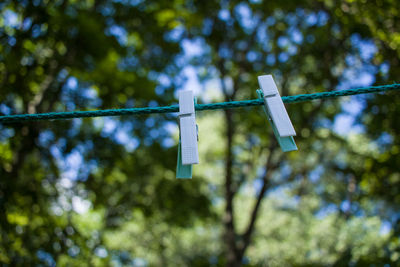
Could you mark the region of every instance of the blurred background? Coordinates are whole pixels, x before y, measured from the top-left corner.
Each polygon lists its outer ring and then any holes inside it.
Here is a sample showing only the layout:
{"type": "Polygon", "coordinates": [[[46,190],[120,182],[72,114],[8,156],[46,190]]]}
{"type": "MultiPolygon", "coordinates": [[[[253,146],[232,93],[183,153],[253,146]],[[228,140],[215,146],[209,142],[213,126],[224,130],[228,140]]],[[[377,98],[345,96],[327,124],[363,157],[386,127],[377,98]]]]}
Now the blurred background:
{"type": "MultiPolygon", "coordinates": [[[[3,266],[357,266],[397,266],[400,259],[400,93],[364,95],[286,105],[297,134],[298,152],[282,153],[261,107],[198,112],[200,164],[195,166],[193,180],[177,180],[175,176],[178,134],[176,114],[111,117],[0,124],[0,261],[3,266]]],[[[395,0],[365,0],[229,1],[53,0],[12,1],[3,0],[0,5],[0,115],[156,106],[177,104],[177,90],[193,89],[200,103],[256,99],[257,75],[273,74],[283,96],[397,83],[400,78],[400,2],[395,0]]]]}

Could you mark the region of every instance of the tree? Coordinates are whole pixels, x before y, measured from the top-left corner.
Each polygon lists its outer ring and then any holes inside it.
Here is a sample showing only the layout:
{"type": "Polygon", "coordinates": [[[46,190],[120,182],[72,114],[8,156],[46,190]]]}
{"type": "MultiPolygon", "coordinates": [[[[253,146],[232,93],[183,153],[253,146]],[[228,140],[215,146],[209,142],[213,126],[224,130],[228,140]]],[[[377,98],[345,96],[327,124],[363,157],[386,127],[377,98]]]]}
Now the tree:
{"type": "MultiPolygon", "coordinates": [[[[194,16],[198,16],[199,26],[188,29],[188,36],[207,47],[204,53],[193,64],[198,64],[200,76],[204,73],[202,79],[219,78],[225,101],[241,98],[249,98],[257,87],[254,76],[265,73],[273,73],[280,83],[283,95],[332,90],[347,82],[350,71],[362,73],[352,62],[360,62],[373,71],[382,67],[383,60],[381,54],[377,53],[372,59],[365,55],[362,45],[371,41],[384,53],[395,61],[389,66],[397,66],[397,56],[393,56],[393,48],[388,44],[396,44],[396,3],[388,0],[386,4],[373,3],[326,1],[307,1],[285,2],[285,5],[259,2],[248,4],[238,1],[220,3],[197,3],[194,16]],[[385,18],[389,34],[378,31],[380,20],[385,18]],[[359,16],[360,9],[369,16],[359,16]],[[374,16],[377,9],[380,16],[374,16]]],[[[318,208],[324,208],[331,203],[341,210],[346,218],[351,215],[348,211],[341,209],[342,205],[353,198],[358,181],[354,181],[354,168],[347,165],[352,165],[352,157],[360,154],[347,140],[321,128],[331,125],[339,106],[339,101],[327,101],[316,103],[306,103],[288,108],[297,130],[303,136],[298,139],[300,151],[293,155],[285,156],[278,148],[271,135],[265,140],[266,135],[260,132],[260,120],[246,112],[233,112],[228,109],[225,113],[226,164],[225,169],[225,198],[226,202],[224,215],[226,254],[227,266],[236,266],[241,264],[252,237],[262,200],[270,189],[275,189],[282,184],[295,184],[294,194],[300,197],[310,191],[316,191],[310,187],[309,178],[322,167],[320,183],[325,185],[322,194],[325,203],[318,208]],[[247,226],[240,233],[235,226],[235,212],[243,216],[243,209],[234,210],[235,197],[245,185],[252,181],[252,176],[261,182],[261,189],[257,193],[247,226]],[[254,159],[263,154],[267,155],[264,164],[254,159]],[[260,164],[264,166],[262,175],[257,175],[260,164]],[[273,181],[278,179],[278,186],[273,181]],[[263,150],[257,149],[261,145],[263,150]],[[343,154],[344,158],[337,156],[343,154]]],[[[387,168],[387,173],[393,172],[392,168],[387,168]]],[[[350,259],[353,252],[349,246],[350,259]]],[[[395,164],[397,157],[392,157],[395,164]]],[[[397,128],[392,128],[395,134],[397,128]]]]}
{"type": "MultiPolygon", "coordinates": [[[[0,262],[11,265],[41,264],[78,265],[140,264],[159,265],[250,265],[381,265],[396,261],[398,221],[390,210],[381,208],[380,202],[398,208],[397,191],[398,117],[393,95],[356,98],[366,100],[358,120],[364,127],[364,132],[345,136],[335,133],[332,129],[345,99],[308,102],[286,106],[298,134],[296,140],[300,151],[284,154],[279,148],[261,110],[252,108],[199,114],[201,162],[192,181],[177,181],[174,176],[176,151],[169,127],[176,118],[172,116],[130,117],[5,124],[0,126],[0,175],[1,227],[0,262]],[[381,228],[384,220],[393,220],[394,231],[382,235],[381,228]],[[375,150],[374,141],[381,145],[381,150],[375,150]]],[[[194,67],[201,84],[218,81],[215,102],[254,98],[258,75],[273,73],[283,95],[326,91],[357,85],[353,77],[369,71],[379,84],[391,82],[398,73],[397,2],[329,1],[290,1],[273,3],[257,1],[187,1],[59,1],[6,1],[0,4],[3,19],[0,28],[0,113],[7,114],[160,105],[175,103],[174,91],[184,85],[184,71],[194,67]],[[188,51],[182,51],[185,42],[199,50],[188,60],[188,51]]]]}
{"type": "MultiPolygon", "coordinates": [[[[132,207],[141,208],[147,216],[174,203],[170,197],[169,204],[151,197],[155,204],[147,202],[152,192],[166,186],[170,188],[169,194],[179,201],[191,190],[195,188],[195,183],[183,185],[169,183],[160,177],[156,180],[148,177],[156,175],[161,169],[170,168],[175,164],[172,160],[164,160],[164,156],[174,152],[160,145],[167,135],[164,118],[154,117],[146,119],[129,117],[116,121],[108,121],[108,130],[103,128],[104,120],[79,120],[3,125],[1,129],[2,136],[1,163],[1,261],[11,265],[23,265],[44,262],[75,260],[77,265],[97,262],[96,251],[102,251],[102,233],[98,227],[116,227],[120,219],[131,217],[132,207]],[[99,214],[104,210],[103,223],[94,223],[90,221],[82,226],[76,215],[76,207],[92,202],[99,214]],[[126,149],[120,135],[125,135],[133,140],[126,149]],[[150,124],[157,136],[150,137],[144,126],[150,124]],[[154,157],[150,158],[147,153],[159,155],[159,165],[154,157]],[[138,149],[136,142],[142,143],[138,149]],[[119,169],[119,165],[127,169],[119,169]]],[[[23,1],[19,3],[7,1],[1,3],[2,16],[1,40],[1,88],[0,99],[3,114],[111,108],[116,107],[145,106],[153,104],[164,105],[172,100],[175,81],[170,82],[177,68],[172,63],[180,49],[176,40],[169,36],[175,25],[166,8],[167,3],[125,4],[118,2],[92,1],[23,1]],[[166,84],[158,85],[157,79],[162,75],[169,75],[166,84]]],[[[187,204],[195,207],[200,203],[198,214],[208,214],[208,198],[197,192],[193,192],[187,204]]],[[[173,217],[171,212],[164,217],[175,223],[187,223],[193,213],[187,212],[185,221],[173,217]]],[[[106,256],[104,264],[111,258],[106,256]]]]}

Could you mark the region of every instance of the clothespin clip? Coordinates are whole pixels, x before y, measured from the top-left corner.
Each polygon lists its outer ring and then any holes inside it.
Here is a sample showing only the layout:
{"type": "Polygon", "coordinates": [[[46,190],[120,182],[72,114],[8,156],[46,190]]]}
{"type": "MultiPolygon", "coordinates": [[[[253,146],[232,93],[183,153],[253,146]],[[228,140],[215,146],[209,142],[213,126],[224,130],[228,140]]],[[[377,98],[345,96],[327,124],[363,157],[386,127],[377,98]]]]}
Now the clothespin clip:
{"type": "Polygon", "coordinates": [[[286,110],[272,75],[264,75],[262,76],[258,76],[258,80],[261,90],[257,90],[258,97],[264,100],[264,110],[270,122],[273,129],[274,134],[277,139],[281,149],[285,152],[297,150],[296,144],[293,138],[296,134],[293,126],[286,110]]]}
{"type": "Polygon", "coordinates": [[[182,179],[192,178],[192,164],[199,164],[198,147],[198,130],[195,119],[195,106],[194,108],[195,101],[192,90],[179,91],[179,119],[180,135],[178,149],[178,158],[176,174],[176,178],[184,178],[182,179]]]}

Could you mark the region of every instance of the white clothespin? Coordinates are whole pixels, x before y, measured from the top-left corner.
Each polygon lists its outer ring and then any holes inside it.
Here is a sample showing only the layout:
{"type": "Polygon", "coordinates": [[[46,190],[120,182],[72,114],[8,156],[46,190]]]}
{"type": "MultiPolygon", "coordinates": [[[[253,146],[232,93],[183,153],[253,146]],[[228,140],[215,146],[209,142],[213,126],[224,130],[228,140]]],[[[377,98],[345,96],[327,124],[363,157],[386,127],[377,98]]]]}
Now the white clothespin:
{"type": "Polygon", "coordinates": [[[297,150],[297,147],[294,141],[293,137],[296,133],[287,112],[280,95],[276,85],[273,79],[272,75],[264,75],[262,76],[258,76],[258,81],[261,88],[261,92],[258,92],[260,97],[264,99],[265,106],[264,108],[268,116],[273,127],[274,133],[283,151],[288,151],[297,150]]]}
{"type": "Polygon", "coordinates": [[[180,144],[178,153],[177,174],[177,178],[191,178],[192,174],[191,165],[199,163],[198,148],[198,139],[197,128],[195,118],[195,113],[193,92],[191,90],[179,91],[179,114],[180,136],[180,144]]]}

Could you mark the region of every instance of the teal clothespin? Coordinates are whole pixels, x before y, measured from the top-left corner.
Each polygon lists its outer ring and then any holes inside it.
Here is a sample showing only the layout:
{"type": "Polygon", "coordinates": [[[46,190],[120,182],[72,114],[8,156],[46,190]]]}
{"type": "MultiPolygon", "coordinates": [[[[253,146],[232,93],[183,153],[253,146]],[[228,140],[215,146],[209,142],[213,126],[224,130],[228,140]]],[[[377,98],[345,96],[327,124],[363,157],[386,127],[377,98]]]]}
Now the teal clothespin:
{"type": "Polygon", "coordinates": [[[179,137],[178,151],[178,155],[176,171],[176,178],[181,179],[191,179],[192,177],[192,165],[184,165],[182,164],[181,151],[181,141],[179,137]]]}
{"type": "Polygon", "coordinates": [[[193,95],[192,91],[186,90],[188,91],[180,91],[179,96],[179,119],[180,133],[178,149],[178,155],[176,173],[176,178],[185,179],[192,179],[192,164],[199,164],[198,149],[198,128],[195,121],[195,108],[194,106],[197,102],[193,95]]]}
{"type": "Polygon", "coordinates": [[[257,93],[260,99],[263,99],[265,103],[263,107],[266,115],[272,127],[275,136],[283,152],[293,151],[298,149],[294,140],[293,136],[296,135],[295,131],[285,108],[274,81],[271,75],[265,75],[257,77],[258,79],[261,89],[257,90],[257,93]]]}

